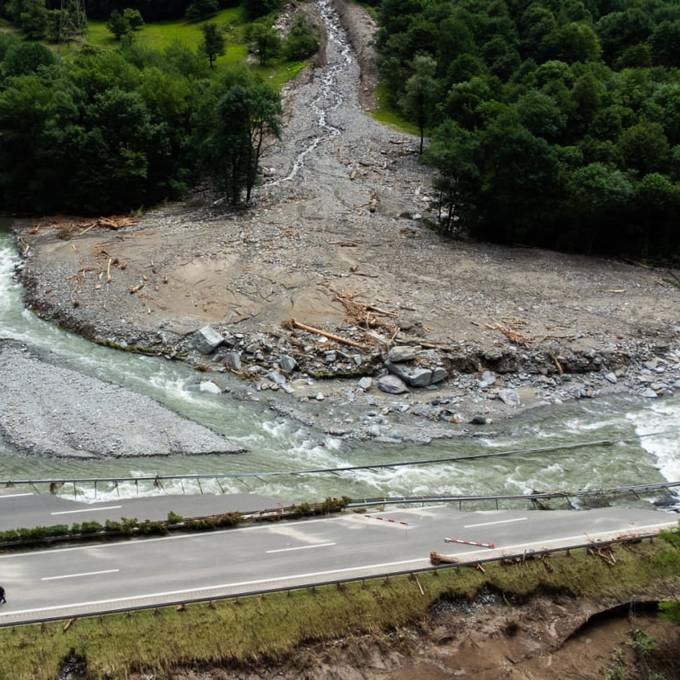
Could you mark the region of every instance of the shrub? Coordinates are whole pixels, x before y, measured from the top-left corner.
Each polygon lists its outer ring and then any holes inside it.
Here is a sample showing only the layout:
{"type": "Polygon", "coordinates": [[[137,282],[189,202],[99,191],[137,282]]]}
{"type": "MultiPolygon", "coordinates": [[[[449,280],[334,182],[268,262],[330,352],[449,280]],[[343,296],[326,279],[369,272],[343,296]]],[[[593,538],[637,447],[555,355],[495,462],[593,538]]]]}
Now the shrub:
{"type": "Polygon", "coordinates": [[[300,16],[295,19],[283,48],[283,52],[286,59],[294,61],[302,60],[311,56],[317,52],[320,44],[318,27],[307,19],[305,16],[300,16]]]}

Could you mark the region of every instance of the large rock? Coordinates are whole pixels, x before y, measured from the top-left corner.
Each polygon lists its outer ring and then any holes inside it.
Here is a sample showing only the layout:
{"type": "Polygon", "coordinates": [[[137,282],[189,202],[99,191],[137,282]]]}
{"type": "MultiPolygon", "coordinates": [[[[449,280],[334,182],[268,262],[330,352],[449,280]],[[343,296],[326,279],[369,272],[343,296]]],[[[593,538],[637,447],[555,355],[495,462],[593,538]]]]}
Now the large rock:
{"type": "Polygon", "coordinates": [[[372,384],[372,378],[368,377],[363,377],[359,380],[358,384],[359,388],[363,390],[365,392],[369,390],[371,388],[372,384]]]}
{"type": "Polygon", "coordinates": [[[242,367],[241,356],[241,352],[237,351],[232,351],[225,354],[224,359],[225,364],[231,369],[235,371],[240,371],[242,367]]]}
{"type": "Polygon", "coordinates": [[[283,371],[286,373],[291,373],[297,367],[297,363],[295,359],[287,355],[282,355],[278,362],[281,369],[283,371]]]}
{"type": "Polygon", "coordinates": [[[401,394],[409,391],[408,388],[400,378],[394,375],[385,375],[377,379],[377,387],[382,391],[391,394],[401,394]]]}
{"type": "Polygon", "coordinates": [[[483,389],[488,388],[492,386],[496,383],[497,378],[496,374],[492,371],[484,371],[479,381],[479,387],[483,389]]]}
{"type": "Polygon", "coordinates": [[[221,394],[223,390],[216,383],[212,381],[204,381],[199,384],[199,391],[202,392],[212,394],[221,394]]]}
{"type": "Polygon", "coordinates": [[[449,373],[442,367],[437,367],[432,370],[431,384],[437,384],[447,379],[449,373]]]}
{"type": "Polygon", "coordinates": [[[224,341],[223,336],[209,325],[197,330],[193,337],[193,345],[197,351],[203,354],[208,355],[215,351],[224,341]]]}
{"type": "Polygon", "coordinates": [[[388,370],[409,385],[413,387],[426,387],[432,383],[433,371],[429,369],[418,366],[411,366],[403,364],[398,364],[386,363],[388,370]]]}
{"type": "Polygon", "coordinates": [[[498,394],[498,398],[506,404],[506,405],[514,407],[518,407],[521,402],[520,397],[517,390],[511,389],[501,389],[498,394]]]}
{"type": "Polygon", "coordinates": [[[419,348],[408,346],[395,346],[390,349],[388,353],[388,362],[393,363],[400,363],[414,360],[418,354],[419,348]]]}
{"type": "Polygon", "coordinates": [[[279,373],[279,372],[275,370],[270,370],[266,375],[267,378],[274,383],[282,387],[287,384],[286,378],[279,373]]]}

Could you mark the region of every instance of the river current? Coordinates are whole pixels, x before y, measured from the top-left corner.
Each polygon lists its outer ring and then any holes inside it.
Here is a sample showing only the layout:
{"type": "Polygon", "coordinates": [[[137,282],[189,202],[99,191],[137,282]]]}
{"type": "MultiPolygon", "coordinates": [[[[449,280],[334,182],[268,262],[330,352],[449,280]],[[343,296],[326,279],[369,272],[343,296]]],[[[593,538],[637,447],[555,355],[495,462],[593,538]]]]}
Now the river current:
{"type": "MultiPolygon", "coordinates": [[[[13,274],[20,261],[11,235],[0,230],[0,337],[15,339],[52,354],[60,364],[89,375],[146,394],[187,417],[207,425],[243,444],[249,453],[236,456],[170,457],[94,460],[70,460],[37,456],[25,457],[0,442],[0,479],[97,477],[287,470],[430,459],[513,449],[520,452],[512,456],[444,464],[361,471],[316,477],[289,476],[266,478],[203,483],[203,490],[250,491],[296,500],[346,494],[354,497],[393,495],[525,493],[531,490],[590,488],[680,479],[680,399],[676,397],[651,402],[629,397],[581,401],[558,407],[535,409],[500,427],[494,437],[438,442],[428,446],[381,446],[370,443],[349,444],[225,395],[204,394],[195,390],[196,375],[182,363],[131,354],[101,347],[42,320],[24,306],[21,287],[13,274]],[[614,438],[619,444],[572,449],[571,444],[614,438]],[[525,452],[548,448],[538,454],[525,452]]],[[[142,486],[142,493],[198,492],[193,482],[168,482],[163,489],[142,486]]],[[[114,492],[123,496],[138,493],[134,484],[123,484],[114,492]]],[[[94,498],[93,488],[82,486],[83,498],[94,498]]],[[[99,500],[115,491],[98,488],[99,500]]]]}

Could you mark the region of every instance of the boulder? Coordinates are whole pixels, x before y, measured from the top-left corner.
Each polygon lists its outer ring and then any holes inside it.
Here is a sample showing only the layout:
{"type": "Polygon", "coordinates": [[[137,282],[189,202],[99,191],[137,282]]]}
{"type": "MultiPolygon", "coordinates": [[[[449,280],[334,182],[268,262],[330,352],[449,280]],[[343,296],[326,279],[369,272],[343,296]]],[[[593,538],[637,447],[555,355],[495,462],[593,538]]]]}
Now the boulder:
{"type": "Polygon", "coordinates": [[[479,381],[479,387],[483,389],[493,386],[496,382],[497,378],[496,374],[492,371],[484,371],[479,381]]]}
{"type": "Polygon", "coordinates": [[[521,404],[519,395],[517,391],[513,389],[506,388],[499,391],[498,394],[498,398],[504,403],[509,406],[517,407],[521,404]]]}
{"type": "Polygon", "coordinates": [[[211,394],[221,394],[223,390],[215,383],[212,381],[202,381],[199,385],[199,391],[211,394]]]}
{"type": "Polygon", "coordinates": [[[479,415],[475,415],[469,422],[470,424],[475,425],[485,425],[489,423],[489,419],[485,416],[479,415]]]}
{"type": "Polygon", "coordinates": [[[372,378],[368,377],[363,377],[359,380],[358,384],[359,388],[363,390],[365,392],[369,390],[371,388],[372,384],[372,378]]]}
{"type": "Polygon", "coordinates": [[[282,387],[287,384],[285,377],[281,375],[278,371],[272,370],[265,374],[267,378],[274,383],[282,387]]]}
{"type": "Polygon", "coordinates": [[[604,377],[609,383],[613,384],[617,384],[618,380],[616,374],[612,372],[604,373],[604,377]]]}
{"type": "Polygon", "coordinates": [[[449,373],[442,367],[437,367],[432,370],[431,384],[437,384],[447,379],[449,373]]]}
{"type": "Polygon", "coordinates": [[[400,378],[394,375],[385,375],[377,379],[377,386],[380,390],[389,394],[401,394],[409,391],[408,388],[400,378]]]}
{"type": "Polygon", "coordinates": [[[231,369],[235,371],[240,371],[242,366],[241,361],[241,352],[236,351],[232,351],[225,354],[224,359],[225,365],[231,369]]]}
{"type": "Polygon", "coordinates": [[[286,373],[291,373],[297,366],[296,360],[288,355],[284,355],[280,357],[278,362],[281,369],[283,371],[286,373]]]}
{"type": "Polygon", "coordinates": [[[193,337],[192,343],[196,350],[205,355],[209,355],[218,347],[223,343],[224,339],[222,335],[209,325],[197,330],[193,337]]]}
{"type": "Polygon", "coordinates": [[[647,388],[642,392],[642,396],[646,398],[656,399],[658,396],[656,392],[652,389],[651,388],[647,388]]]}
{"type": "Polygon", "coordinates": [[[390,372],[412,387],[425,387],[431,384],[433,374],[432,370],[416,366],[408,366],[401,364],[395,364],[387,362],[386,366],[390,372]]]}
{"type": "Polygon", "coordinates": [[[419,348],[410,346],[395,346],[390,349],[388,355],[388,362],[393,363],[400,363],[414,360],[416,358],[419,348]]]}

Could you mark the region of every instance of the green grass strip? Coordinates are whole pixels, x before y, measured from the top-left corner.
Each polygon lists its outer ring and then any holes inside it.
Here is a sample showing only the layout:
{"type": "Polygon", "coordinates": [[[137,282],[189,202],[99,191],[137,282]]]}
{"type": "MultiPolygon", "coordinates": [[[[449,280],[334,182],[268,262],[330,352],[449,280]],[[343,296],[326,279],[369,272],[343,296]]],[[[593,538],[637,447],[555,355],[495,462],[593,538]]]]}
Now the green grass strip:
{"type": "Polygon", "coordinates": [[[485,565],[485,573],[469,567],[420,574],[417,580],[404,576],[320,588],[190,605],[179,611],[174,607],[76,620],[66,631],[63,622],[0,629],[0,677],[16,680],[54,680],[63,659],[72,652],[86,659],[90,678],[125,678],[133,671],[163,672],[192,663],[245,663],[285,656],[302,643],[318,642],[353,634],[380,632],[417,621],[441,598],[472,598],[485,586],[519,597],[547,591],[599,597],[624,598],[675,582],[680,578],[680,540],[658,540],[653,543],[613,547],[616,564],[612,566],[582,550],[552,556],[544,562],[538,560],[507,566],[496,563],[485,565]]]}
{"type": "Polygon", "coordinates": [[[417,126],[404,118],[388,104],[386,88],[380,83],[375,92],[375,97],[376,107],[369,113],[374,119],[398,131],[418,136],[419,132],[417,126]]]}

